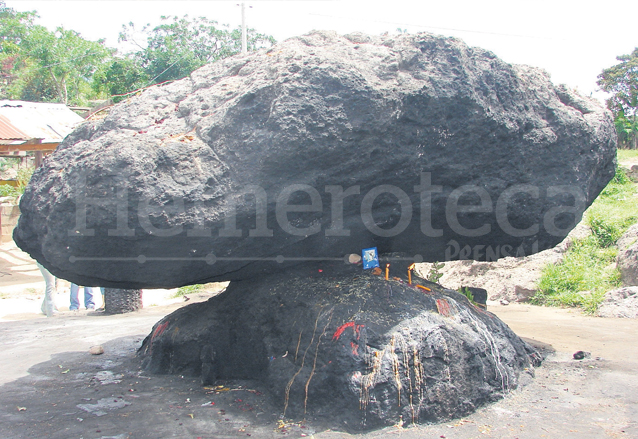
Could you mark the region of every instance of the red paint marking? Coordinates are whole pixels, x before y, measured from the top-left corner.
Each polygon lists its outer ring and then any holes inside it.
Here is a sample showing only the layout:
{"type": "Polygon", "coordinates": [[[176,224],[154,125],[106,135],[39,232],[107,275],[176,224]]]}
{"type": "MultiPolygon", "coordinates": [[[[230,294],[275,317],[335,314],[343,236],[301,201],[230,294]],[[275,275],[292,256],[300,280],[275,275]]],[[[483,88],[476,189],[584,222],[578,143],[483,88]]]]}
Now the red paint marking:
{"type": "Polygon", "coordinates": [[[167,327],[169,323],[170,322],[165,322],[165,323],[158,325],[153,333],[151,340],[151,345],[156,337],[161,335],[167,327]]]}
{"type": "Polygon", "coordinates": [[[339,327],[335,332],[333,335],[333,341],[334,341],[338,340],[347,327],[354,327],[354,322],[347,322],[339,327]]]}
{"type": "Polygon", "coordinates": [[[479,312],[488,316],[488,317],[492,317],[493,316],[481,307],[476,305],[474,305],[475,310],[479,312]]]}
{"type": "Polygon", "coordinates": [[[437,299],[436,301],[437,309],[440,314],[445,316],[448,317],[450,316],[450,307],[448,302],[444,299],[437,299]]]}
{"type": "Polygon", "coordinates": [[[339,327],[335,332],[333,335],[332,339],[333,341],[337,341],[343,333],[344,332],[346,328],[352,327],[358,341],[360,338],[360,334],[361,330],[365,325],[361,324],[356,326],[354,322],[347,322],[339,327]]]}
{"type": "Polygon", "coordinates": [[[350,343],[352,350],[352,354],[358,356],[358,349],[359,345],[353,342],[350,342],[350,343]]]}

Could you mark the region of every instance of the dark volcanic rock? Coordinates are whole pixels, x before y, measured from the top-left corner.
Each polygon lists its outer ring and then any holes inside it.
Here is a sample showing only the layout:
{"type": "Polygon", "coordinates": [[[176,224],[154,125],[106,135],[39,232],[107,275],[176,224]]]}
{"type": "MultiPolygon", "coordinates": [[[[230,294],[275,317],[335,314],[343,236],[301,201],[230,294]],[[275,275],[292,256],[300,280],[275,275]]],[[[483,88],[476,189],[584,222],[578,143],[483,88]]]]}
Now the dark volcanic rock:
{"type": "Polygon", "coordinates": [[[409,285],[403,280],[386,280],[355,267],[334,263],[330,265],[313,263],[299,266],[291,273],[277,273],[260,279],[232,282],[225,292],[204,302],[181,308],[158,322],[140,348],[144,368],[150,372],[202,376],[202,382],[211,384],[217,379],[256,379],[267,384],[274,402],[287,417],[324,417],[341,428],[364,429],[404,422],[433,422],[469,414],[481,405],[498,399],[518,385],[521,373],[531,375],[540,358],[536,351],[520,339],[494,315],[470,304],[465,296],[419,279],[431,292],[409,285]]]}
{"type": "Polygon", "coordinates": [[[400,252],[417,260],[488,259],[543,250],[559,243],[614,174],[616,136],[610,113],[594,101],[583,98],[563,86],[554,86],[542,70],[506,64],[487,51],[467,46],[459,40],[426,34],[379,37],[316,32],[284,42],[267,51],[235,56],[201,68],[184,80],[153,88],[114,107],[104,120],[85,123],[69,136],[35,174],[20,204],[22,216],[14,234],[16,243],[56,275],[81,284],[124,288],[169,287],[215,280],[239,280],[290,267],[304,258],[338,258],[376,245],[381,253],[400,252]]]}
{"type": "Polygon", "coordinates": [[[106,313],[118,314],[137,311],[142,308],[142,290],[138,289],[124,289],[104,288],[104,308],[106,313]]]}

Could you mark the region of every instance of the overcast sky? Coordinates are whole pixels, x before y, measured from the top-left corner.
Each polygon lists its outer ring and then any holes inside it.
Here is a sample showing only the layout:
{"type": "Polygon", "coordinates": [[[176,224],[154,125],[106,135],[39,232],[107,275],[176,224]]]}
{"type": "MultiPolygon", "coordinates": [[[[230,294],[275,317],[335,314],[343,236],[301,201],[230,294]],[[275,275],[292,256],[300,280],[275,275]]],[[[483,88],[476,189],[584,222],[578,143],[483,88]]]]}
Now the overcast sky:
{"type": "MultiPolygon", "coordinates": [[[[638,33],[632,23],[638,14],[638,1],[591,2],[567,0],[501,0],[411,1],[393,0],[275,1],[260,0],[247,3],[247,25],[281,40],[316,29],[329,29],[344,33],[359,31],[375,34],[386,32],[395,33],[398,27],[413,33],[425,31],[460,38],[470,45],[488,49],[507,62],[532,65],[547,70],[555,83],[565,83],[585,95],[604,96],[596,93],[596,78],[603,68],[615,65],[617,56],[630,53],[638,44],[638,33]]],[[[42,18],[37,22],[51,29],[60,26],[78,31],[84,38],[91,40],[105,38],[108,46],[117,47],[117,36],[123,24],[132,22],[139,26],[158,23],[160,15],[201,16],[235,27],[241,23],[239,1],[200,0],[196,1],[167,0],[163,1],[147,0],[5,0],[8,6],[20,11],[36,10],[42,18]]]]}

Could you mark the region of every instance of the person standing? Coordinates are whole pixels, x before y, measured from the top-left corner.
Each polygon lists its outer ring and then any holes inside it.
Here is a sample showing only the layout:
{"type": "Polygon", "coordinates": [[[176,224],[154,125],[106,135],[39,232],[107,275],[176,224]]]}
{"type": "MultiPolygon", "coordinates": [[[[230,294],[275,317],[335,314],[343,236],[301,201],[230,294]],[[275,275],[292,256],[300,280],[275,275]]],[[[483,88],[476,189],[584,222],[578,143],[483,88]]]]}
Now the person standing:
{"type": "Polygon", "coordinates": [[[103,287],[99,287],[101,294],[102,301],[102,305],[98,308],[97,307],[96,312],[104,312],[105,310],[105,288],[103,287]]]}
{"type": "MultiPolygon", "coordinates": [[[[73,311],[78,310],[80,306],[79,297],[79,288],[81,287],[76,284],[71,283],[70,288],[70,305],[69,310],[73,311]]],[[[93,300],[93,294],[94,296],[93,288],[91,287],[84,286],[84,305],[87,310],[91,310],[95,309],[95,304],[93,300]]]]}
{"type": "Polygon", "coordinates": [[[41,307],[42,312],[48,317],[52,317],[58,313],[57,307],[55,303],[56,287],[56,278],[44,267],[38,262],[36,263],[45,281],[45,292],[43,301],[41,307]]]}

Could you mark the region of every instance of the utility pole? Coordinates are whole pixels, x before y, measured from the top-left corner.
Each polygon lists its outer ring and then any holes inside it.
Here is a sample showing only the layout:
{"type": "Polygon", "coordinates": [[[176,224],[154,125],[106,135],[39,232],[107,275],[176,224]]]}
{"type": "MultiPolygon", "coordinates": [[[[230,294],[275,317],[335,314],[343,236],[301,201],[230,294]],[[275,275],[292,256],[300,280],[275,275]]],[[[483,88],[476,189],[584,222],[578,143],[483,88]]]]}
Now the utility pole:
{"type": "Polygon", "coordinates": [[[242,53],[247,53],[247,35],[246,31],[245,14],[245,3],[241,2],[242,29],[242,50],[241,48],[242,53]]]}

